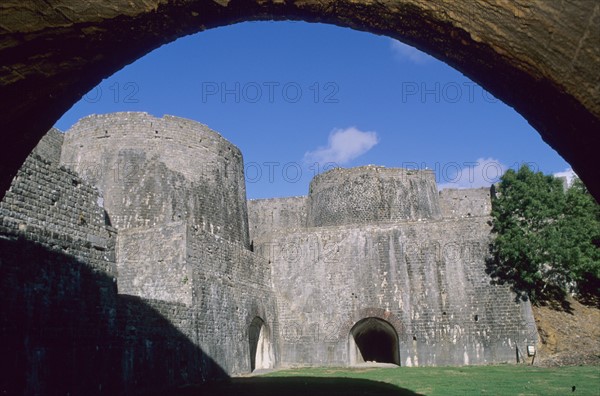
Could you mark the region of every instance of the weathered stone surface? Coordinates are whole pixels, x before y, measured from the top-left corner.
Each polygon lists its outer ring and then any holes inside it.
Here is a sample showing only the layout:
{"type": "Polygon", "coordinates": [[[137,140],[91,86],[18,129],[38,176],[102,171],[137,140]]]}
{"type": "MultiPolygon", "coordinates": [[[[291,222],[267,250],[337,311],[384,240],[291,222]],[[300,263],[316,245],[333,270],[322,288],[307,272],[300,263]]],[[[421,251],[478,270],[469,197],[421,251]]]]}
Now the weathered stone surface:
{"type": "Polygon", "coordinates": [[[563,2],[542,0],[486,1],[406,0],[370,1],[342,0],[244,1],[193,0],[181,2],[158,0],[113,1],[91,0],[80,2],[57,0],[42,2],[31,0],[18,1],[10,0],[0,4],[0,57],[4,61],[0,73],[0,101],[4,106],[0,119],[5,136],[0,165],[0,191],[5,191],[23,160],[56,119],[86,92],[107,76],[155,48],[182,36],[214,27],[250,20],[290,19],[330,23],[400,39],[429,53],[461,71],[522,114],[550,145],[570,163],[596,197],[600,200],[600,168],[594,163],[600,142],[600,76],[600,4],[593,0],[563,2]]]}
{"type": "MultiPolygon", "coordinates": [[[[485,271],[490,235],[490,189],[444,190],[438,195],[433,175],[429,173],[369,166],[360,168],[332,170],[314,178],[307,200],[307,226],[301,228],[293,220],[286,231],[284,221],[267,222],[281,213],[297,213],[299,207],[294,205],[301,198],[258,200],[249,206],[249,217],[260,221],[266,228],[253,236],[256,251],[272,261],[273,281],[279,312],[280,361],[281,366],[310,365],[345,365],[360,362],[362,358],[356,346],[369,329],[362,329],[357,336],[353,330],[358,323],[373,318],[380,321],[382,335],[388,326],[396,338],[387,348],[398,348],[388,362],[405,365],[456,365],[514,361],[516,347],[522,349],[536,342],[537,334],[529,302],[515,302],[515,295],[505,286],[492,286],[485,271]]],[[[251,219],[250,229],[258,228],[251,219]]]]}
{"type": "Polygon", "coordinates": [[[193,263],[192,271],[193,291],[193,307],[198,316],[198,343],[207,354],[213,359],[229,374],[250,373],[252,356],[250,352],[253,341],[252,336],[253,324],[257,317],[268,326],[270,339],[268,343],[273,346],[275,359],[273,365],[277,364],[278,351],[275,339],[278,324],[275,295],[272,288],[271,269],[267,260],[247,250],[213,235],[190,227],[187,233],[188,262],[193,263]]]}
{"type": "Polygon", "coordinates": [[[149,299],[168,301],[192,305],[192,271],[187,259],[186,242],[186,223],[180,222],[178,223],[165,224],[160,227],[150,227],[125,229],[120,231],[117,245],[118,293],[133,295],[149,299]]]}
{"type": "Polygon", "coordinates": [[[487,253],[489,229],[485,222],[475,225],[467,220],[426,222],[389,226],[339,227],[290,233],[257,245],[258,252],[269,254],[273,263],[273,280],[278,303],[281,344],[281,365],[348,365],[349,359],[347,347],[351,329],[358,321],[370,317],[377,317],[393,324],[399,338],[400,361],[402,365],[451,365],[514,362],[515,345],[522,349],[538,339],[529,303],[516,303],[514,296],[507,287],[491,286],[485,271],[484,257],[487,253]]]}
{"type": "Polygon", "coordinates": [[[204,125],[193,121],[171,116],[157,118],[145,113],[125,112],[85,117],[73,126],[65,135],[60,164],[76,171],[103,192],[111,223],[115,228],[150,227],[185,220],[205,230],[249,247],[245,187],[243,171],[242,155],[238,148],[204,125]]]}
{"type": "Polygon", "coordinates": [[[293,229],[303,229],[307,227],[307,197],[290,197],[286,198],[248,200],[248,222],[253,226],[249,227],[251,240],[257,240],[264,239],[264,236],[281,231],[286,232],[293,229]]]}
{"type": "Polygon", "coordinates": [[[50,162],[55,165],[60,164],[61,151],[64,139],[64,134],[59,130],[53,127],[39,142],[34,149],[32,153],[37,155],[45,160],[50,162]]]}
{"type": "Polygon", "coordinates": [[[441,218],[438,195],[434,172],[426,170],[421,171],[370,166],[350,169],[334,169],[316,176],[310,183],[308,205],[307,226],[312,227],[344,225],[349,224],[367,224],[375,222],[397,222],[402,221],[441,218]]]}
{"type": "Polygon", "coordinates": [[[439,194],[440,209],[444,218],[464,217],[487,216],[491,213],[491,193],[490,188],[479,188],[475,189],[443,189],[439,194]]]}

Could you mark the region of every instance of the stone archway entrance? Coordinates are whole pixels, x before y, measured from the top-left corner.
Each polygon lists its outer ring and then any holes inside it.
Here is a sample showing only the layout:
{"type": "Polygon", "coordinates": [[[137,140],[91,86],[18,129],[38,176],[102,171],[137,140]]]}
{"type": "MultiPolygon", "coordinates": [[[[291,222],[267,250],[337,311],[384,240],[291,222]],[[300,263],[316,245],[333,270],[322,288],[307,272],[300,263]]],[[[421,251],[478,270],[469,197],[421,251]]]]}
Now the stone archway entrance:
{"type": "Polygon", "coordinates": [[[349,360],[350,365],[354,365],[367,362],[390,363],[400,365],[398,334],[392,325],[388,322],[378,318],[370,317],[361,320],[354,325],[350,331],[349,338],[349,360]]]}
{"type": "Polygon", "coordinates": [[[270,331],[264,321],[259,317],[255,317],[249,327],[248,334],[250,357],[250,365],[251,371],[259,369],[266,369],[273,368],[274,362],[274,357],[272,348],[270,331]]]}

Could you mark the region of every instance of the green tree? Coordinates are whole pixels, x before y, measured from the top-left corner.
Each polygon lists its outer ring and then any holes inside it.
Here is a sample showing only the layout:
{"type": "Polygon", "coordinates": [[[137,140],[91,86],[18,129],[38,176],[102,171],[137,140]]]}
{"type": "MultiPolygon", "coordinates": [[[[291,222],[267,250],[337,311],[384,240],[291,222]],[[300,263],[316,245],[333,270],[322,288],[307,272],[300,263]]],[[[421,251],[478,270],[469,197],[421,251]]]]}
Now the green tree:
{"type": "Polygon", "coordinates": [[[567,291],[578,291],[598,294],[597,285],[600,274],[600,252],[596,243],[600,237],[600,208],[578,179],[565,194],[562,180],[532,170],[527,166],[523,166],[517,171],[509,170],[502,177],[492,201],[493,231],[496,235],[491,248],[491,257],[488,263],[488,272],[500,283],[509,282],[515,291],[524,298],[528,297],[535,302],[547,299],[563,299],[567,291]]]}
{"type": "Polygon", "coordinates": [[[596,202],[580,179],[575,179],[572,186],[567,190],[564,214],[561,220],[560,229],[563,239],[562,248],[576,284],[575,291],[585,297],[600,297],[600,206],[596,202]]]}

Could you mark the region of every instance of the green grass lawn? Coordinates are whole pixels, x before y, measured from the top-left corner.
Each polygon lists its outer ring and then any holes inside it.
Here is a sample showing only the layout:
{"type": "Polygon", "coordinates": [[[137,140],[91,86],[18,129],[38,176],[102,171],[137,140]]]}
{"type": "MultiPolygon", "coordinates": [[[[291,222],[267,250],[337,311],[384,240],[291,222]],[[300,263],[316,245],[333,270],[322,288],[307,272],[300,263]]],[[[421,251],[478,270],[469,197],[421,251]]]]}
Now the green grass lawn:
{"type": "Polygon", "coordinates": [[[273,372],[266,375],[244,378],[236,378],[226,381],[182,389],[176,392],[160,393],[162,395],[190,396],[194,395],[279,396],[342,396],[437,395],[559,395],[600,395],[600,367],[586,366],[576,366],[556,368],[542,368],[527,366],[505,365],[490,366],[397,368],[368,368],[360,369],[338,368],[308,368],[273,372]]]}
{"type": "Polygon", "coordinates": [[[282,371],[269,374],[268,378],[303,377],[328,377],[361,379],[386,383],[408,391],[407,394],[440,395],[600,395],[600,367],[576,366],[553,368],[542,368],[527,366],[505,365],[495,366],[435,367],[419,367],[415,368],[403,367],[391,369],[361,369],[353,370],[345,368],[337,369],[322,368],[282,371]],[[575,392],[571,391],[573,386],[576,386],[575,392]]]}

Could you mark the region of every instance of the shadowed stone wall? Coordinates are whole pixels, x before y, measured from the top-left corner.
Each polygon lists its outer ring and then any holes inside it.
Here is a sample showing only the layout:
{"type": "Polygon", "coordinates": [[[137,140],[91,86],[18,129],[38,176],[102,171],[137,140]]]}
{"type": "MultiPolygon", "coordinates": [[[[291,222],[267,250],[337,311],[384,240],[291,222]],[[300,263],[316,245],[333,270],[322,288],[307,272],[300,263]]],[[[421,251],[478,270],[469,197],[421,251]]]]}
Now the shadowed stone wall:
{"type": "MultiPolygon", "coordinates": [[[[269,324],[269,328],[278,331],[277,307],[275,294],[272,288],[271,269],[267,260],[245,249],[208,233],[188,227],[187,234],[187,248],[188,262],[194,263],[192,270],[193,290],[193,306],[199,317],[199,345],[230,374],[243,374],[251,372],[250,342],[252,338],[251,328],[253,320],[257,317],[269,324]]],[[[276,333],[271,332],[269,343],[275,347],[274,356],[277,361],[278,352],[276,342],[276,333]]]]}
{"type": "MultiPolygon", "coordinates": [[[[5,368],[0,375],[0,393],[12,395],[63,394],[84,395],[109,395],[132,394],[225,377],[229,374],[250,372],[251,362],[250,349],[251,323],[256,317],[276,323],[276,305],[271,287],[269,263],[248,250],[237,240],[229,241],[196,225],[183,221],[150,227],[117,229],[109,225],[111,215],[100,192],[74,171],[58,166],[63,135],[51,130],[30,156],[16,177],[0,205],[0,361],[5,368]]],[[[277,347],[270,332],[265,343],[277,347]]],[[[194,183],[181,184],[185,189],[194,183]]]]}
{"type": "Polygon", "coordinates": [[[186,223],[181,222],[167,224],[157,227],[136,228],[120,230],[117,247],[119,279],[118,289],[119,293],[139,296],[144,298],[175,302],[192,306],[192,263],[188,262],[186,254],[186,223]]]}
{"type": "MultiPolygon", "coordinates": [[[[257,317],[268,323],[277,323],[277,314],[275,296],[272,289],[271,270],[268,261],[248,250],[184,222],[158,226],[119,230],[118,246],[119,293],[136,296],[151,301],[171,302],[180,306],[179,310],[190,315],[190,321],[185,324],[191,339],[228,375],[249,373],[251,363],[250,346],[250,329],[253,319],[257,317]]],[[[275,344],[274,336],[270,334],[269,344],[275,344]]]]}
{"type": "Polygon", "coordinates": [[[73,172],[57,166],[62,136],[52,130],[30,156],[13,181],[10,189],[0,204],[0,363],[4,369],[0,374],[0,393],[10,395],[44,395],[48,394],[95,395],[133,394],[150,389],[159,389],[202,379],[210,374],[223,376],[222,370],[195,345],[193,336],[194,322],[189,310],[167,302],[150,302],[117,294],[118,276],[115,254],[117,230],[107,225],[103,201],[97,190],[73,172]],[[52,153],[48,159],[37,154],[52,153]]]}
{"type": "Polygon", "coordinates": [[[194,313],[194,340],[227,374],[250,372],[249,327],[255,316],[270,322],[276,321],[275,302],[271,284],[269,263],[249,250],[248,225],[242,156],[239,150],[216,133],[200,123],[171,116],[157,118],[145,113],[115,113],[84,118],[66,133],[61,158],[63,164],[80,172],[104,192],[107,211],[111,223],[120,230],[117,247],[117,265],[119,273],[119,293],[137,296],[145,300],[157,300],[183,304],[194,313]]]}
{"type": "Polygon", "coordinates": [[[55,165],[59,165],[60,163],[61,152],[64,139],[64,134],[59,130],[55,128],[51,128],[47,133],[39,142],[32,152],[47,161],[55,165]]]}

